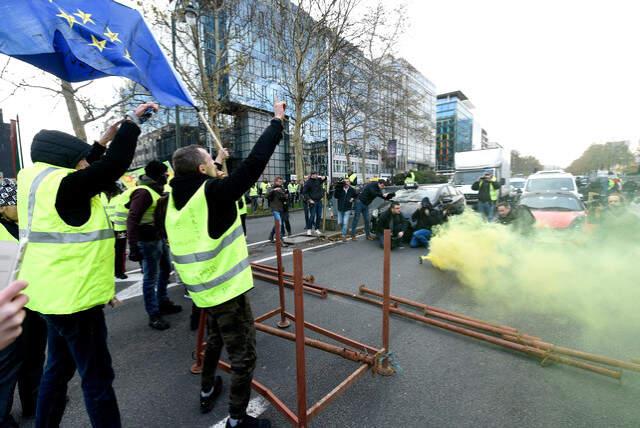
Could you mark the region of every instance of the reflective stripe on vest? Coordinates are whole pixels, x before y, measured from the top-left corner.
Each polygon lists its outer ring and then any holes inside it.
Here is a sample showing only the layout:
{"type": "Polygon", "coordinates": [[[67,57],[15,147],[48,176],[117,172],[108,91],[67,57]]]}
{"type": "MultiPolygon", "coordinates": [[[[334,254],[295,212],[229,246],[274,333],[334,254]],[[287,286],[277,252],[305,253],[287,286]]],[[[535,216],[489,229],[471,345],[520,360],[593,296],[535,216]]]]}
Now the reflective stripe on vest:
{"type": "Polygon", "coordinates": [[[8,231],[4,225],[0,224],[0,241],[18,242],[18,240],[8,231]]]}
{"type": "Polygon", "coordinates": [[[59,215],[55,206],[58,192],[62,180],[76,170],[56,167],[37,162],[31,167],[21,170],[18,176],[18,208],[19,224],[27,227],[21,230],[21,236],[29,239],[19,277],[29,282],[29,287],[25,292],[29,297],[28,308],[44,314],[71,314],[107,303],[115,295],[114,270],[114,234],[99,195],[90,199],[90,215],[85,224],[78,226],[67,225],[59,215]]]}
{"type": "Polygon", "coordinates": [[[130,196],[136,188],[129,188],[122,193],[112,198],[112,202],[114,207],[114,211],[111,220],[114,226],[114,230],[118,232],[123,232],[127,230],[126,223],[128,216],[129,209],[124,206],[130,202],[130,196]]]}
{"type": "Polygon", "coordinates": [[[236,205],[237,211],[239,215],[243,215],[247,214],[247,204],[242,199],[237,201],[236,200],[236,205]],[[239,205],[243,204],[242,205],[242,206],[239,205]]]}
{"type": "Polygon", "coordinates": [[[169,198],[165,224],[176,271],[189,292],[197,307],[210,307],[218,305],[238,296],[254,287],[246,243],[238,213],[232,226],[217,239],[211,239],[208,230],[208,208],[203,184],[182,209],[176,210],[172,194],[169,198]]]}

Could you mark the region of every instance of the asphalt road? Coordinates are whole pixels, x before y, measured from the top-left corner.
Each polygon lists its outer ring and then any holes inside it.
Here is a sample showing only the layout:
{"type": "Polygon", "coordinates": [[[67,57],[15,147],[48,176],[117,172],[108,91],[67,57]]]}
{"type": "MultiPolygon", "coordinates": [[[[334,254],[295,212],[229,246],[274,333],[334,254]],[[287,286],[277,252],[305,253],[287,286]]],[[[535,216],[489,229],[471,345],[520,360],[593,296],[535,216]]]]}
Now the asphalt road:
{"type": "MultiPolygon", "coordinates": [[[[536,360],[445,331],[403,319],[391,317],[391,349],[402,369],[394,377],[365,375],[314,420],[312,426],[323,427],[640,427],[640,373],[625,372],[622,383],[566,366],[554,365],[542,368],[536,360]]],[[[229,377],[223,374],[225,392],[209,415],[200,415],[198,408],[199,377],[189,373],[196,336],[188,328],[190,302],[182,298],[182,289],[171,288],[171,297],[186,309],[182,313],[168,317],[173,327],[161,333],[148,328],[136,275],[130,281],[117,284],[127,299],[116,309],[106,309],[111,349],[116,375],[115,386],[125,427],[210,427],[225,419],[229,377]]],[[[581,326],[563,317],[543,317],[526,313],[512,313],[482,304],[450,274],[416,262],[422,251],[407,248],[394,251],[392,259],[392,293],[485,319],[510,325],[555,343],[624,358],[640,357],[640,344],[612,333],[604,338],[585,340],[581,326]]],[[[382,252],[375,243],[361,240],[306,250],[304,260],[305,273],[313,274],[319,284],[355,292],[359,283],[381,290],[382,272],[382,252]]],[[[305,314],[307,320],[374,346],[381,345],[381,311],[376,307],[338,297],[318,298],[305,294],[305,314]]],[[[293,343],[258,332],[257,342],[259,357],[255,378],[268,386],[291,408],[295,408],[295,356],[293,343]]],[[[309,404],[313,403],[333,388],[356,367],[355,363],[312,349],[306,351],[309,404]]],[[[78,376],[70,383],[70,401],[63,422],[64,427],[87,427],[89,423],[84,408],[78,376]]],[[[276,307],[277,287],[257,281],[250,294],[255,316],[276,307]]],[[[249,243],[266,240],[271,223],[270,218],[249,219],[249,243]]],[[[256,397],[251,404],[277,427],[288,426],[286,420],[271,406],[256,397]]],[[[271,244],[251,245],[252,259],[263,259],[274,254],[271,244]]],[[[292,221],[296,232],[303,230],[303,213],[294,213],[292,221]]],[[[287,290],[287,305],[292,310],[292,293],[287,290]]],[[[291,271],[291,256],[285,256],[286,270],[291,271]]]]}

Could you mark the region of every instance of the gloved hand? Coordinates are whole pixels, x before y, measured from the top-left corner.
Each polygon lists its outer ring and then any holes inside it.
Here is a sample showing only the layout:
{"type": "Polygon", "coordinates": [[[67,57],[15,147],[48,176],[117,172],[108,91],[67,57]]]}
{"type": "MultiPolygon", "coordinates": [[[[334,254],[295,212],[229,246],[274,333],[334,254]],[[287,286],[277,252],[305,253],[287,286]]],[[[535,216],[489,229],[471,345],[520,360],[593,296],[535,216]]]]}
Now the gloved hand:
{"type": "Polygon", "coordinates": [[[396,195],[396,193],[395,192],[391,192],[386,195],[384,199],[387,200],[389,200],[395,197],[396,195]]]}
{"type": "Polygon", "coordinates": [[[128,255],[129,260],[134,262],[138,262],[142,261],[143,257],[140,251],[137,247],[131,247],[129,253],[129,257],[128,255]]]}

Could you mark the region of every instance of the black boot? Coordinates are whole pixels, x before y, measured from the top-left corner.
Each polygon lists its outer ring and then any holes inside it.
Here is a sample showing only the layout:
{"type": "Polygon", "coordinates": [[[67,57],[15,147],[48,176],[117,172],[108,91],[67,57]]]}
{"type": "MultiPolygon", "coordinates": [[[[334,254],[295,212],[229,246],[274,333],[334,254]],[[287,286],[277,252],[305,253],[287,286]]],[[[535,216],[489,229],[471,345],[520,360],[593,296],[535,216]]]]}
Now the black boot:
{"type": "Polygon", "coordinates": [[[162,331],[167,329],[170,328],[170,324],[166,321],[163,319],[161,315],[157,314],[158,315],[151,315],[149,319],[149,326],[154,329],[162,331]]]}
{"type": "MultiPolygon", "coordinates": [[[[234,428],[271,428],[271,422],[267,419],[260,419],[256,418],[246,415],[234,428]]],[[[232,428],[229,419],[227,419],[226,428],[232,428]]]]}
{"type": "Polygon", "coordinates": [[[222,380],[220,376],[216,376],[214,381],[214,385],[208,396],[204,396],[208,391],[201,390],[200,397],[200,410],[203,414],[208,413],[213,409],[216,399],[220,394],[222,390],[222,380]]]}
{"type": "Polygon", "coordinates": [[[159,310],[161,315],[169,315],[178,313],[182,311],[182,307],[179,305],[175,304],[170,300],[165,300],[161,302],[160,301],[159,310]]]}

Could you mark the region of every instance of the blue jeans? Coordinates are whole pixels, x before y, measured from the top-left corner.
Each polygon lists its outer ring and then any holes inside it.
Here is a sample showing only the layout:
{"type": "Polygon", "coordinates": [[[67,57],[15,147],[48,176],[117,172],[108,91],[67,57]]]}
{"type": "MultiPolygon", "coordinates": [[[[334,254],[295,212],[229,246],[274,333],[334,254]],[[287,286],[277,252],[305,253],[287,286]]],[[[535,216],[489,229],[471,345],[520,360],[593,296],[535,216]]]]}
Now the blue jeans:
{"type": "Polygon", "coordinates": [[[490,222],[493,221],[495,208],[495,203],[493,202],[478,202],[477,205],[477,210],[486,220],[490,222]]]}
{"type": "Polygon", "coordinates": [[[351,211],[349,210],[345,211],[337,211],[337,222],[338,226],[341,226],[341,232],[343,237],[346,236],[348,228],[349,220],[351,211]]]}
{"type": "Polygon", "coordinates": [[[351,232],[353,236],[355,236],[360,214],[363,214],[365,235],[368,237],[370,234],[370,226],[369,211],[368,206],[363,203],[358,199],[356,202],[354,209],[354,216],[352,224],[351,232]]]}
{"type": "Polygon", "coordinates": [[[164,240],[158,240],[154,241],[142,241],[138,242],[138,246],[142,255],[143,285],[143,292],[145,308],[148,314],[151,316],[159,314],[159,306],[161,302],[168,300],[167,293],[167,286],[171,269],[171,264],[168,246],[164,240]]]}
{"type": "Polygon", "coordinates": [[[275,227],[275,221],[276,221],[280,222],[281,238],[284,236],[285,232],[285,225],[283,220],[284,214],[283,216],[284,213],[280,211],[272,209],[272,214],[274,218],[274,225],[272,228],[269,238],[269,240],[273,240],[276,232],[275,227]]]}
{"type": "Polygon", "coordinates": [[[318,201],[313,204],[308,204],[308,216],[306,225],[306,229],[319,229],[322,221],[322,210],[323,208],[322,201],[318,201]]]}
{"type": "Polygon", "coordinates": [[[59,427],[66,405],[67,385],[77,369],[80,377],[86,409],[93,427],[121,427],[120,415],[116,397],[112,384],[115,377],[107,344],[107,329],[102,306],[68,315],[43,315],[48,327],[48,357],[46,367],[41,381],[36,414],[36,428],[59,427]]]}
{"type": "Polygon", "coordinates": [[[431,239],[432,233],[429,229],[419,229],[414,232],[411,239],[410,243],[410,247],[413,248],[423,247],[428,248],[430,239],[431,239]]]}

